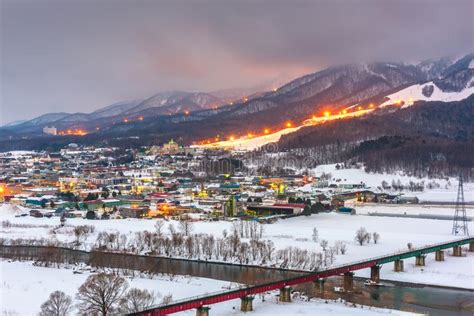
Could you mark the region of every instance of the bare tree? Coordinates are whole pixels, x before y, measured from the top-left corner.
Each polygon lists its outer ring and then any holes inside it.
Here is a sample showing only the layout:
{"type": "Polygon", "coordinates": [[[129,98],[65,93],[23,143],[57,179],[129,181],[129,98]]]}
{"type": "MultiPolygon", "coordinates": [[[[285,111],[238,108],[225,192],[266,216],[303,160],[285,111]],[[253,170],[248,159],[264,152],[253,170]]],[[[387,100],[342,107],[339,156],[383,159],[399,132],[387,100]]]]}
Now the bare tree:
{"type": "Polygon", "coordinates": [[[194,228],[193,222],[192,222],[188,220],[183,220],[179,222],[179,227],[181,231],[185,236],[189,236],[192,232],[194,228]]]}
{"type": "Polygon", "coordinates": [[[362,227],[358,230],[357,231],[355,236],[355,240],[359,245],[363,246],[362,245],[367,242],[370,235],[364,227],[362,227]]]}
{"type": "Polygon", "coordinates": [[[120,301],[119,306],[119,312],[125,314],[137,312],[148,309],[155,303],[155,295],[151,290],[151,292],[145,289],[143,290],[136,288],[131,288],[124,296],[120,301]]]}
{"type": "Polygon", "coordinates": [[[161,237],[163,234],[164,225],[164,221],[162,220],[157,220],[155,224],[155,228],[157,235],[161,237]]]}
{"type": "Polygon", "coordinates": [[[321,240],[320,245],[322,248],[324,252],[328,246],[328,241],[323,239],[324,240],[321,240]]]}
{"type": "Polygon", "coordinates": [[[380,239],[380,234],[376,232],[375,231],[372,235],[373,240],[376,245],[380,239]]]}
{"type": "Polygon", "coordinates": [[[76,244],[79,245],[83,240],[87,239],[88,235],[94,232],[95,228],[94,226],[90,225],[79,225],[74,227],[73,232],[76,238],[76,244]]]}
{"type": "Polygon", "coordinates": [[[407,244],[407,248],[410,250],[414,249],[413,248],[413,244],[410,242],[408,243],[407,244]]]}
{"type": "Polygon", "coordinates": [[[96,314],[104,316],[109,315],[113,313],[119,301],[127,289],[128,285],[125,279],[117,275],[104,273],[100,273],[98,274],[89,276],[85,282],[79,289],[76,297],[79,301],[78,307],[81,312],[85,314],[96,314]]]}
{"type": "Polygon", "coordinates": [[[61,291],[56,291],[51,293],[48,300],[44,302],[41,306],[41,312],[38,314],[41,316],[66,316],[70,314],[72,310],[72,298],[61,291]]]}
{"type": "Polygon", "coordinates": [[[340,252],[342,255],[346,254],[347,250],[347,246],[346,243],[342,242],[344,243],[341,243],[339,248],[340,252]]]}
{"type": "Polygon", "coordinates": [[[340,254],[344,255],[347,250],[347,247],[344,241],[339,240],[334,243],[334,247],[336,251],[336,254],[342,253],[340,254]]]}
{"type": "Polygon", "coordinates": [[[314,227],[313,230],[312,234],[312,238],[313,242],[318,242],[319,235],[318,231],[316,227],[314,227]]]}

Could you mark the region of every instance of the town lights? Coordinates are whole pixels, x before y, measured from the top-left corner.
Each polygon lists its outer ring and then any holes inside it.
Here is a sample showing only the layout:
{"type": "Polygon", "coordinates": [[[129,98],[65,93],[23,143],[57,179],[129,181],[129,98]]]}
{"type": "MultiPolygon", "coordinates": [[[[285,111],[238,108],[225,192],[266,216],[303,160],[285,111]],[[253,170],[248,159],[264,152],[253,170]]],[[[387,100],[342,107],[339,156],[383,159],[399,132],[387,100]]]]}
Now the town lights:
{"type": "Polygon", "coordinates": [[[374,104],[372,102],[369,106],[369,108],[374,108],[374,104]]]}
{"type": "Polygon", "coordinates": [[[360,105],[358,108],[358,111],[361,111],[362,109],[362,107],[360,105]]]}
{"type": "Polygon", "coordinates": [[[235,139],[235,138],[232,134],[229,138],[230,141],[234,141],[235,139]]]}
{"type": "Polygon", "coordinates": [[[248,98],[246,96],[244,99],[244,102],[247,102],[248,100],[248,98]]]}
{"type": "Polygon", "coordinates": [[[189,115],[189,111],[186,110],[184,113],[185,115],[189,115]]]}
{"type": "Polygon", "coordinates": [[[287,122],[286,125],[287,128],[291,128],[292,127],[292,123],[291,122],[287,122]]]}
{"type": "Polygon", "coordinates": [[[128,118],[124,118],[123,121],[124,123],[128,123],[129,119],[128,121],[128,118]]]}
{"type": "Polygon", "coordinates": [[[314,114],[312,117],[313,120],[316,120],[317,118],[314,114]]]}
{"type": "Polygon", "coordinates": [[[144,119],[143,115],[142,117],[141,115],[138,119],[141,121],[145,120],[144,119]]]}
{"type": "Polygon", "coordinates": [[[277,91],[277,88],[273,88],[272,91],[275,92],[277,91]]]}
{"type": "Polygon", "coordinates": [[[324,116],[328,118],[331,114],[329,111],[325,111],[324,114],[324,116]]]}
{"type": "Polygon", "coordinates": [[[248,138],[252,138],[254,136],[250,133],[248,133],[247,136],[248,138]]]}
{"type": "Polygon", "coordinates": [[[271,131],[267,128],[264,129],[264,134],[269,134],[270,132],[271,131]]]}
{"type": "Polygon", "coordinates": [[[345,108],[342,112],[343,114],[347,114],[347,110],[345,108]]]}

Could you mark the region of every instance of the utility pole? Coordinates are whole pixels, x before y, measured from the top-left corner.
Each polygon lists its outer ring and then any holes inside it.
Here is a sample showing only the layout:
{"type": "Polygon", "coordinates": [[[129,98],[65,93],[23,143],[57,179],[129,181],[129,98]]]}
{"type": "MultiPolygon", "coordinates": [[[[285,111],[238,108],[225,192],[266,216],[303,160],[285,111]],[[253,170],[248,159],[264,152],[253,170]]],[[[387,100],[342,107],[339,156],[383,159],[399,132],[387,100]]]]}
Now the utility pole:
{"type": "Polygon", "coordinates": [[[466,214],[466,210],[464,198],[463,181],[462,174],[460,174],[459,179],[458,191],[454,217],[452,232],[453,235],[464,235],[468,236],[469,234],[468,230],[468,226],[466,214]]]}

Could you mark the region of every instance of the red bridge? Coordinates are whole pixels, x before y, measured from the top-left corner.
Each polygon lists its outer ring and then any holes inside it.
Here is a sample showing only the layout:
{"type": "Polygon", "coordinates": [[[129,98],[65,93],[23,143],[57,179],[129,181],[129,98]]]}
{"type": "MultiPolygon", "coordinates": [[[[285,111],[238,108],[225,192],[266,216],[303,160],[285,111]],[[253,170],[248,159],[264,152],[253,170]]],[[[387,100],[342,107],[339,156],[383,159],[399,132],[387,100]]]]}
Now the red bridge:
{"type": "MultiPolygon", "coordinates": [[[[306,275],[294,277],[284,280],[271,282],[257,285],[240,287],[226,291],[222,291],[214,293],[197,296],[175,301],[168,304],[162,304],[147,310],[129,315],[154,316],[166,315],[196,308],[201,309],[205,306],[239,298],[243,300],[247,298],[250,300],[250,307],[254,295],[274,290],[280,289],[280,300],[285,302],[285,297],[289,301],[291,286],[304,283],[311,282],[333,276],[344,274],[349,280],[349,284],[352,284],[353,271],[367,268],[371,268],[371,278],[378,280],[379,276],[380,265],[390,262],[395,262],[395,270],[399,271],[403,270],[403,259],[413,257],[417,257],[417,265],[424,265],[424,258],[426,253],[436,252],[436,260],[442,258],[444,261],[444,254],[443,250],[452,247],[454,256],[461,256],[461,246],[465,244],[469,244],[469,251],[474,251],[474,238],[465,238],[449,242],[428,246],[414,250],[392,254],[354,263],[347,264],[322,271],[314,272],[310,272],[306,275]]],[[[197,313],[200,315],[207,315],[206,309],[203,314],[197,313]]],[[[244,302],[241,307],[244,308],[244,302]]]]}

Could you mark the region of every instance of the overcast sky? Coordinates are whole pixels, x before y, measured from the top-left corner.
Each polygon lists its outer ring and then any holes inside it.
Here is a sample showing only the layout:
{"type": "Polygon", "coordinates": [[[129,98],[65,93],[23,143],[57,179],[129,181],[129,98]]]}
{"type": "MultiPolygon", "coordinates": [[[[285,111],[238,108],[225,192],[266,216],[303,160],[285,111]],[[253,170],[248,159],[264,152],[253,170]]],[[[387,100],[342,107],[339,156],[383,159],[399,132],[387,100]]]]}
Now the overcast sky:
{"type": "Polygon", "coordinates": [[[117,101],[147,97],[160,91],[173,90],[209,91],[227,88],[252,86],[279,78],[292,78],[339,63],[374,61],[414,61],[448,55],[462,54],[473,50],[473,20],[474,0],[438,0],[360,1],[356,0],[298,1],[199,1],[195,0],[155,1],[120,0],[1,0],[1,93],[0,124],[16,120],[31,118],[47,112],[88,112],[117,101]]]}

